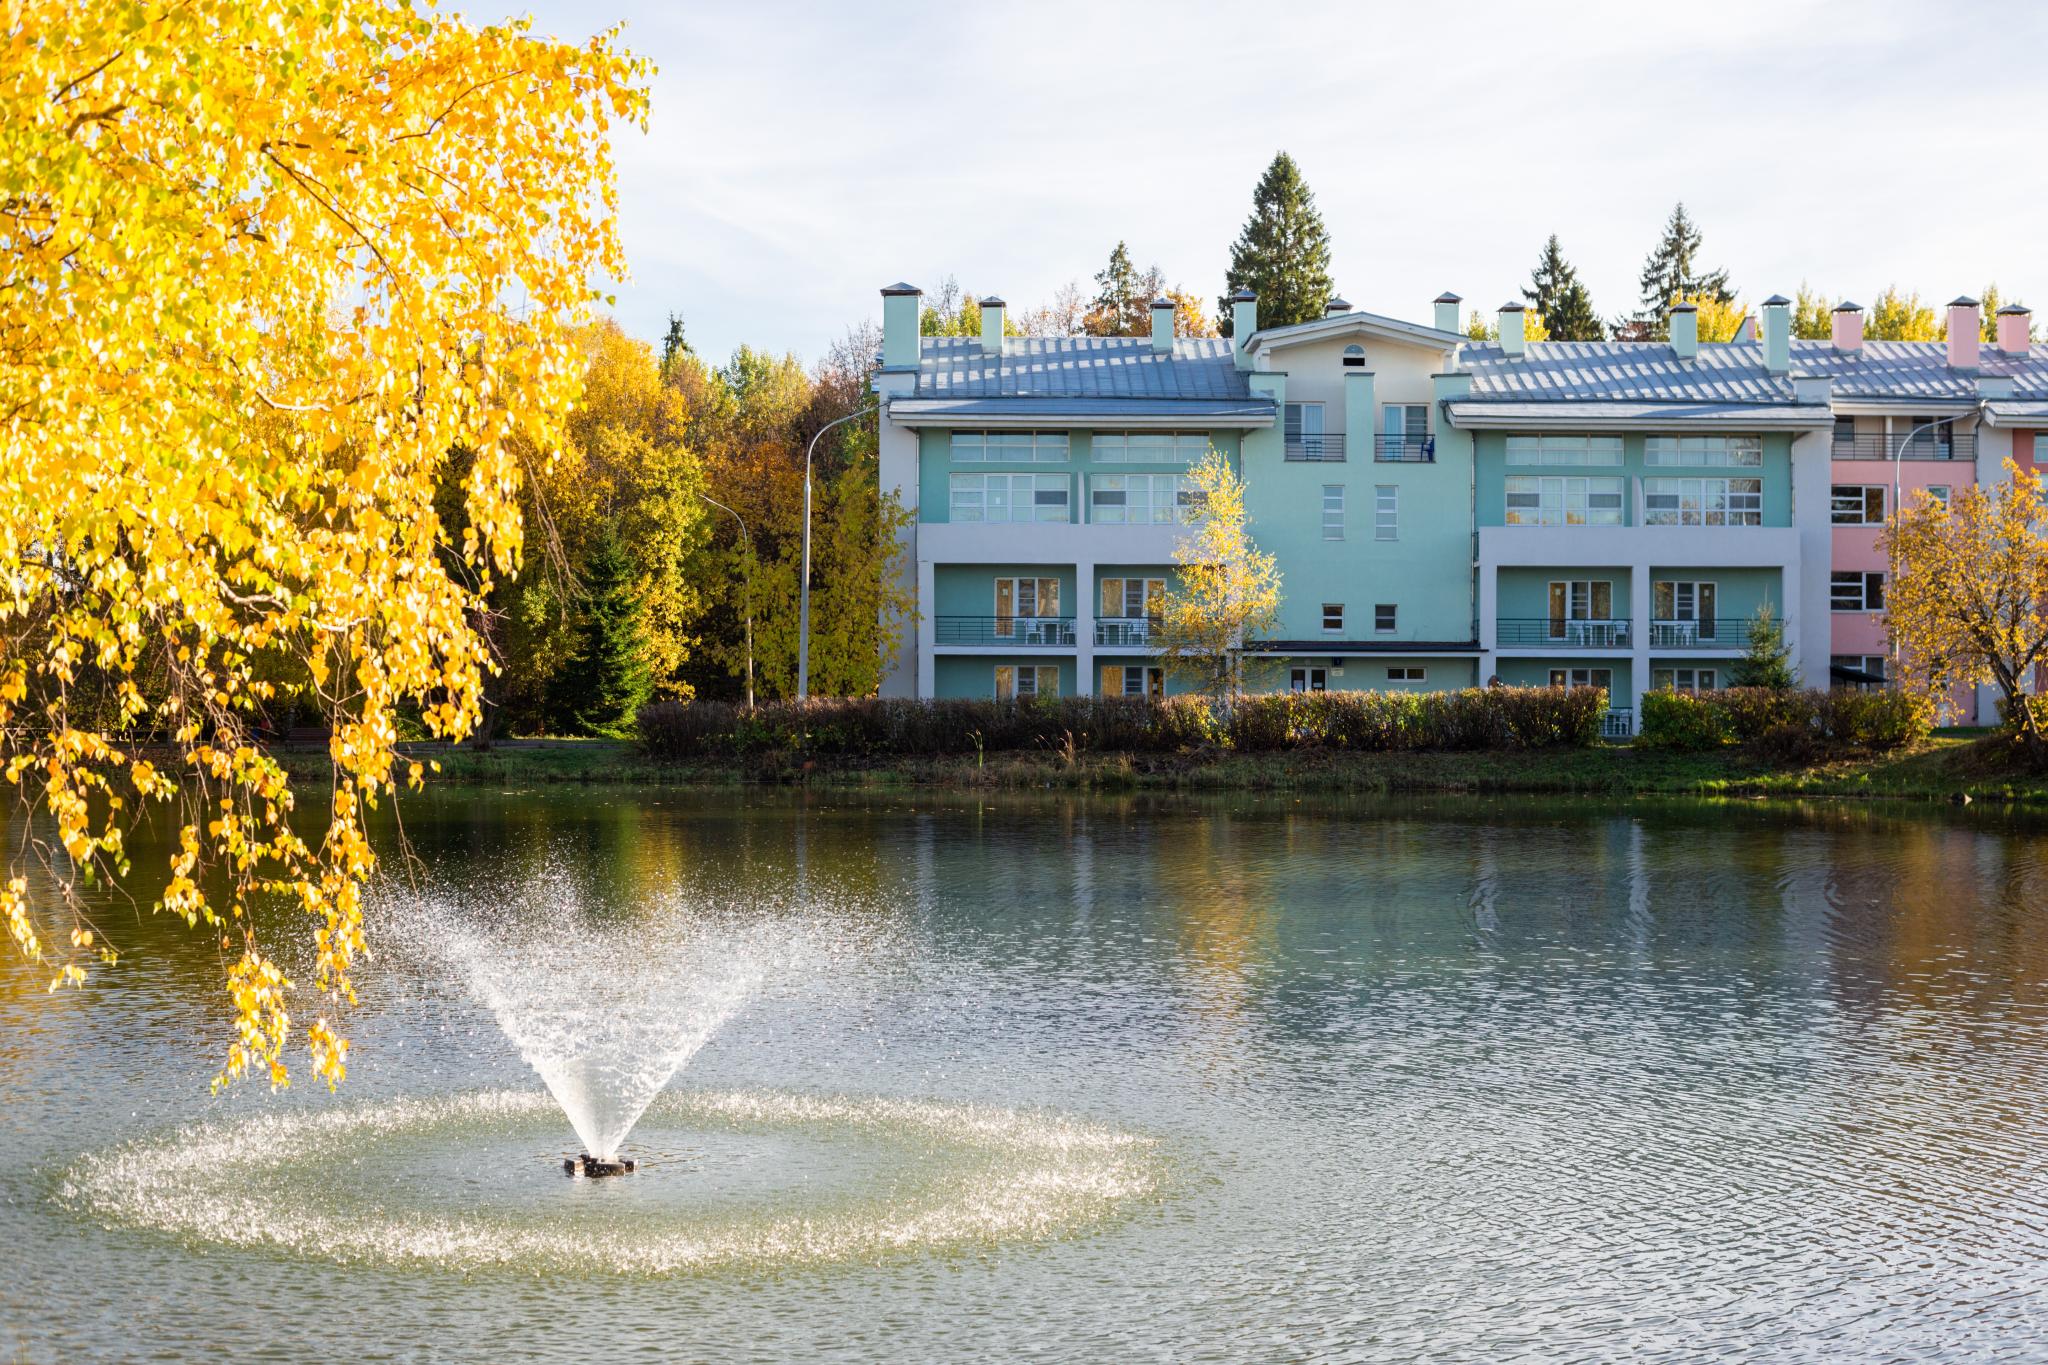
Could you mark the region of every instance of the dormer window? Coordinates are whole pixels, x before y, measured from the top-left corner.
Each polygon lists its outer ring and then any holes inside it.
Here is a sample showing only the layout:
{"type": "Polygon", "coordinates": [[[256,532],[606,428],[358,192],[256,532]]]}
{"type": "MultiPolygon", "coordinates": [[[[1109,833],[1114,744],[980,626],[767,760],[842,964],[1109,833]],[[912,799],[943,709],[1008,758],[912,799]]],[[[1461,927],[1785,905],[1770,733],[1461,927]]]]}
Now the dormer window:
{"type": "Polygon", "coordinates": [[[1365,354],[1361,345],[1351,344],[1346,347],[1342,354],[1342,365],[1347,368],[1364,368],[1366,361],[1365,354]]]}

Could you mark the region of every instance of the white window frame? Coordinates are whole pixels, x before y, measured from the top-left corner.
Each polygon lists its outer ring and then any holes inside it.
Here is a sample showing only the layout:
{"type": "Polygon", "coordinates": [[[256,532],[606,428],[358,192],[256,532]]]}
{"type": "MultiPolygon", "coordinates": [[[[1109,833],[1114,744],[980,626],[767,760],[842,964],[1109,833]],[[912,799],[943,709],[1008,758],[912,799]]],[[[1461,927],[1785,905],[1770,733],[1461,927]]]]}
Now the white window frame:
{"type": "Polygon", "coordinates": [[[1511,466],[1590,467],[1621,467],[1624,462],[1623,440],[1619,435],[1598,435],[1587,433],[1545,433],[1541,434],[1510,434],[1505,441],[1505,463],[1511,466]]]}
{"type": "Polygon", "coordinates": [[[1327,668],[1303,666],[1290,668],[1289,689],[1292,693],[1327,692],[1327,668]]]}
{"type": "Polygon", "coordinates": [[[1321,488],[1321,528],[1323,541],[1341,541],[1345,539],[1346,497],[1344,484],[1323,484],[1321,488]]]}
{"type": "Polygon", "coordinates": [[[1382,404],[1382,432],[1389,437],[1424,436],[1428,434],[1429,404],[1387,402],[1382,404]]]}
{"type": "Polygon", "coordinates": [[[995,620],[994,635],[1000,638],[1011,638],[1015,635],[1017,622],[1061,617],[1061,580],[1056,577],[1026,576],[1017,577],[999,576],[992,580],[993,606],[995,620]],[[1010,590],[1011,612],[1004,614],[1002,607],[1005,584],[1010,590]]]}
{"type": "Polygon", "coordinates": [[[1952,486],[1945,484],[1931,484],[1924,486],[1923,490],[1932,502],[1936,503],[1945,510],[1949,509],[1951,504],[1952,486]]]}
{"type": "Polygon", "coordinates": [[[1194,483],[1187,475],[1171,473],[1089,474],[1088,483],[1090,525],[1184,525],[1193,519],[1194,483]]]}
{"type": "Polygon", "coordinates": [[[1029,464],[1038,463],[1068,463],[1071,459],[1071,440],[1065,431],[956,431],[951,433],[950,456],[953,463],[1029,464]]]}
{"type": "Polygon", "coordinates": [[[1652,622],[1693,622],[1698,626],[1698,640],[1710,641],[1716,638],[1720,616],[1718,609],[1718,580],[1701,580],[1654,579],[1652,583],[1652,622]],[[1667,597],[1671,609],[1667,613],[1662,607],[1667,597]]]}
{"type": "Polygon", "coordinates": [[[1570,634],[1566,622],[1578,621],[1612,622],[1616,619],[1613,614],[1613,580],[1547,580],[1546,585],[1547,639],[1564,639],[1570,634]],[[1554,608],[1554,599],[1561,595],[1564,600],[1564,613],[1561,617],[1554,608]],[[1603,591],[1607,601],[1604,609],[1598,604],[1603,591]]]}
{"type": "Polygon", "coordinates": [[[1212,444],[1210,434],[1203,432],[1096,432],[1091,437],[1090,457],[1092,462],[1104,464],[1194,464],[1205,458],[1212,444]]]}
{"type": "Polygon", "coordinates": [[[1759,469],[1763,466],[1762,438],[1758,436],[1721,435],[1699,436],[1652,435],[1645,438],[1644,465],[1653,468],[1730,468],[1759,469]]]}
{"type": "Polygon", "coordinates": [[[1102,604],[1100,616],[1109,619],[1157,619],[1162,609],[1167,579],[1160,577],[1122,575],[1101,578],[1097,598],[1102,604]],[[1134,586],[1138,610],[1132,612],[1134,586]],[[1115,606],[1111,605],[1112,592],[1115,597],[1115,606]]]}
{"type": "Polygon", "coordinates": [[[1886,575],[1883,571],[1862,571],[1847,570],[1830,572],[1830,610],[1836,613],[1872,613],[1884,611],[1886,575]],[[1876,605],[1870,604],[1875,595],[1876,605]]]}
{"type": "Polygon", "coordinates": [[[1388,666],[1386,670],[1386,680],[1392,682],[1421,682],[1427,680],[1427,669],[1421,666],[1388,666]]]}
{"type": "Polygon", "coordinates": [[[1321,628],[1325,634],[1341,635],[1344,631],[1345,613],[1345,604],[1326,602],[1321,604],[1321,628]]]}
{"type": "Polygon", "coordinates": [[[995,664],[992,670],[992,692],[997,700],[1035,696],[1059,696],[1059,664],[995,664]]]}
{"type": "Polygon", "coordinates": [[[1374,634],[1392,634],[1398,632],[1398,604],[1390,603],[1379,603],[1374,606],[1374,634]]]}
{"type": "Polygon", "coordinates": [[[1072,519],[1072,491],[1070,478],[1065,474],[1001,473],[953,473],[949,475],[949,520],[960,523],[1003,524],[1069,524],[1072,519]],[[1059,500],[1040,503],[1038,494],[1059,492],[1059,500]],[[1028,493],[1028,500],[1019,501],[1018,492],[1028,493]],[[999,510],[1005,514],[998,517],[990,514],[999,510]],[[1059,515],[1050,514],[1056,508],[1059,515]]]}
{"type": "Polygon", "coordinates": [[[1651,691],[1669,690],[1691,695],[1719,689],[1718,669],[1713,667],[1675,667],[1651,669],[1651,691]]]}
{"type": "Polygon", "coordinates": [[[1624,524],[1626,480],[1619,476],[1560,476],[1510,475],[1504,481],[1504,524],[1510,526],[1559,526],[1563,525],[1618,526],[1624,524]],[[1516,498],[1536,499],[1517,506],[1516,498]],[[1593,504],[1596,498],[1603,500],[1598,508],[1593,504]]]}
{"type": "Polygon", "coordinates": [[[1160,697],[1164,695],[1164,669],[1159,665],[1125,665],[1107,664],[1101,666],[1105,694],[1128,697],[1160,697]],[[1109,685],[1113,676],[1114,686],[1109,685]]]}
{"type": "Polygon", "coordinates": [[[1833,526],[1879,526],[1885,523],[1890,491],[1887,486],[1874,484],[1832,484],[1830,491],[1830,521],[1833,526]],[[1875,518],[1871,517],[1871,505],[1874,498],[1877,510],[1875,518]]]}
{"type": "Polygon", "coordinates": [[[1376,541],[1398,541],[1398,485],[1382,485],[1375,485],[1374,531],[1376,541]]]}
{"type": "Polygon", "coordinates": [[[1612,668],[1578,667],[1574,668],[1554,668],[1549,670],[1549,686],[1554,687],[1598,687],[1608,692],[1611,701],[1613,697],[1612,668]]]}
{"type": "Polygon", "coordinates": [[[1760,477],[1738,476],[1725,478],[1645,477],[1642,481],[1644,526],[1719,527],[1762,526],[1762,481],[1760,477]],[[1665,498],[1671,500],[1668,506],[1660,505],[1665,498]]]}

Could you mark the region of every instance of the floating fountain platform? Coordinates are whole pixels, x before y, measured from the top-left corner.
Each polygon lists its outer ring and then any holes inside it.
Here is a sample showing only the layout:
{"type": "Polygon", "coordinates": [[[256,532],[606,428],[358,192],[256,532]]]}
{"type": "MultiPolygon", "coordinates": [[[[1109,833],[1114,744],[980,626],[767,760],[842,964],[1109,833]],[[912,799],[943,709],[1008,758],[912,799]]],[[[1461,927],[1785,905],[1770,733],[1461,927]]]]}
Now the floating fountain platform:
{"type": "Polygon", "coordinates": [[[630,1174],[636,1170],[636,1162],[631,1159],[605,1160],[582,1153],[573,1158],[564,1159],[564,1170],[573,1177],[596,1178],[630,1174]]]}

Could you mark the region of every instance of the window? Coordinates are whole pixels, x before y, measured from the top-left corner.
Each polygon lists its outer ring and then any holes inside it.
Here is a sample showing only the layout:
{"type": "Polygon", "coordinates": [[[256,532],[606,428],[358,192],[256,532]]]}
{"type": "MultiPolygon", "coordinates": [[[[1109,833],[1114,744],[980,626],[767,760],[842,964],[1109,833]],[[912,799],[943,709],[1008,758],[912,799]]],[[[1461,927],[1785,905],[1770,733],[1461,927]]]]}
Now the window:
{"type": "MultiPolygon", "coordinates": [[[[1655,581],[1653,585],[1653,626],[1683,624],[1684,630],[1661,632],[1675,640],[1712,640],[1716,634],[1717,583],[1709,581],[1655,581]]],[[[1653,637],[1653,646],[1659,642],[1653,637]]]]}
{"type": "Polygon", "coordinates": [[[1322,485],[1322,538],[1327,541],[1340,541],[1344,539],[1345,508],[1345,489],[1343,485],[1322,485]]]}
{"type": "Polygon", "coordinates": [[[1093,435],[1091,443],[1091,459],[1098,463],[1138,463],[1189,464],[1199,462],[1207,453],[1210,446],[1209,435],[1199,432],[1159,433],[1141,433],[1098,432],[1093,435]]]}
{"type": "Polygon", "coordinates": [[[1016,631],[1016,618],[1056,618],[1060,616],[1061,585],[1059,578],[998,578],[994,580],[995,623],[994,632],[997,637],[1012,637],[1016,631]]]}
{"type": "Polygon", "coordinates": [[[1181,524],[1191,520],[1196,490],[1187,476],[1175,474],[1096,474],[1089,477],[1090,502],[1089,519],[1093,524],[1181,524]]]}
{"type": "Polygon", "coordinates": [[[1830,575],[1831,610],[1850,612],[1883,610],[1885,573],[1877,572],[1836,571],[1830,575]]]}
{"type": "Polygon", "coordinates": [[[1840,446],[1853,446],[1856,435],[1856,418],[1839,416],[1834,419],[1833,444],[1840,446]]]}
{"type": "Polygon", "coordinates": [[[997,699],[1023,698],[1037,696],[1055,697],[1059,695],[1059,667],[1055,665],[1017,665],[999,664],[994,667],[994,694],[997,699]]]}
{"type": "Polygon", "coordinates": [[[1347,368],[1363,368],[1367,362],[1363,348],[1356,344],[1346,345],[1342,355],[1342,367],[1347,368]]]}
{"type": "Polygon", "coordinates": [[[1397,604],[1377,604],[1374,609],[1374,630],[1379,633],[1389,633],[1396,630],[1397,616],[1397,604]]]}
{"type": "Polygon", "coordinates": [[[1140,697],[1158,698],[1164,695],[1162,667],[1144,666],[1104,665],[1101,670],[1101,694],[1107,696],[1140,697]]]}
{"type": "Polygon", "coordinates": [[[1326,442],[1324,405],[1318,402],[1290,403],[1285,404],[1284,432],[1285,454],[1297,459],[1319,460],[1325,458],[1342,459],[1341,443],[1326,442]]]}
{"type": "Polygon", "coordinates": [[[1065,523],[1070,520],[1070,485],[1066,475],[1002,474],[954,474],[950,476],[950,519],[955,522],[1020,522],[1065,523]]]}
{"type": "Polygon", "coordinates": [[[1398,487],[1393,485],[1377,485],[1375,492],[1375,540],[1392,541],[1398,539],[1398,487]]]}
{"type": "Polygon", "coordinates": [[[1848,680],[1840,684],[1861,689],[1873,689],[1883,687],[1887,676],[1887,658],[1883,655],[1856,655],[1852,656],[1831,656],[1831,667],[1870,675],[1869,679],[1848,680]]]}
{"type": "Polygon", "coordinates": [[[1505,481],[1505,525],[1553,526],[1566,525],[1622,525],[1624,481],[1618,477],[1561,477],[1509,476],[1505,481]]]}
{"type": "Polygon", "coordinates": [[[1880,485],[1832,485],[1831,490],[1831,522],[1836,525],[1881,525],[1885,520],[1886,488],[1880,485]]]}
{"type": "Polygon", "coordinates": [[[1384,404],[1383,409],[1383,429],[1387,435],[1399,437],[1421,437],[1427,433],[1428,404],[1384,404]]]}
{"type": "Polygon", "coordinates": [[[1650,436],[1645,439],[1644,461],[1647,466],[1711,467],[1729,466],[1753,468],[1762,466],[1762,444],[1759,436],[1650,436]]]}
{"type": "Polygon", "coordinates": [[[1322,628],[1325,633],[1342,633],[1344,626],[1344,604],[1324,602],[1322,606],[1322,628]]]}
{"type": "Polygon", "coordinates": [[[1391,666],[1386,669],[1386,679],[1391,682],[1421,682],[1426,680],[1426,668],[1419,666],[1391,666]]]}
{"type": "Polygon", "coordinates": [[[1546,434],[1542,435],[1511,435],[1506,438],[1506,462],[1511,465],[1585,466],[1619,466],[1624,462],[1622,437],[1579,434],[1546,434]]]}
{"type": "Polygon", "coordinates": [[[1166,582],[1164,578],[1121,577],[1101,579],[1101,616],[1105,618],[1131,620],[1157,618],[1162,611],[1166,582]]]}
{"type": "Polygon", "coordinates": [[[1651,673],[1651,690],[1660,691],[1668,690],[1684,693],[1693,693],[1714,690],[1717,685],[1715,668],[1673,668],[1669,669],[1653,669],[1651,673]]]}
{"type": "Polygon", "coordinates": [[[1930,503],[1937,505],[1946,511],[1950,504],[1951,488],[1947,485],[1927,485],[1924,490],[1930,503]]]}
{"type": "Polygon", "coordinates": [[[1936,448],[1937,458],[1946,458],[1953,448],[1954,424],[1952,419],[1938,419],[1929,415],[1898,419],[1894,426],[1902,423],[1909,432],[1917,428],[1926,428],[1913,434],[1905,449],[1909,451],[1930,445],[1936,448]]]}
{"type": "Polygon", "coordinates": [[[1558,688],[1573,687],[1595,687],[1612,693],[1612,670],[1603,668],[1549,669],[1549,686],[1558,688]]]}
{"type": "Polygon", "coordinates": [[[1642,482],[1644,497],[1644,521],[1646,525],[1721,526],[1761,526],[1761,480],[1756,478],[1645,478],[1642,482]]]}
{"type": "Polygon", "coordinates": [[[953,432],[951,438],[951,458],[956,463],[983,462],[1066,462],[1070,457],[1069,437],[1065,432],[953,432]]]}
{"type": "Polygon", "coordinates": [[[1613,605],[1612,581],[1602,580],[1557,580],[1548,583],[1549,620],[1547,634],[1549,638],[1560,639],[1567,637],[1569,621],[1611,621],[1613,605]]]}
{"type": "Polygon", "coordinates": [[[1327,670],[1323,668],[1299,667],[1290,670],[1289,690],[1294,693],[1315,692],[1323,692],[1327,690],[1327,670]]]}

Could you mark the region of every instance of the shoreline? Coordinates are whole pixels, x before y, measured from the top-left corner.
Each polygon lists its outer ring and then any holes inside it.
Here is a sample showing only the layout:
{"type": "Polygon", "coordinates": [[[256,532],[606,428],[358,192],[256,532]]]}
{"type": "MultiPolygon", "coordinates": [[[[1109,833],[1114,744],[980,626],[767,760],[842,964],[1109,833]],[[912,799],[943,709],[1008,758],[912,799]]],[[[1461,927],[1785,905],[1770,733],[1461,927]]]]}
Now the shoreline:
{"type": "MultiPolygon", "coordinates": [[[[1905,751],[1847,756],[1803,765],[1772,765],[1732,747],[1704,753],[1675,753],[1614,745],[1519,752],[1350,752],[1309,750],[1248,754],[1216,750],[1171,754],[1009,751],[985,755],[822,757],[806,760],[788,752],[686,760],[653,759],[628,740],[501,740],[488,749],[427,743],[403,745],[406,756],[441,765],[430,784],[717,786],[804,786],[840,790],[912,789],[1229,792],[1234,790],[1348,793],[1549,794],[1628,799],[1654,797],[1778,798],[2048,804],[2048,774],[1987,770],[1971,748],[1975,734],[1945,734],[1905,751]]],[[[328,759],[324,745],[291,745],[272,750],[297,783],[325,779],[328,759]]]]}

